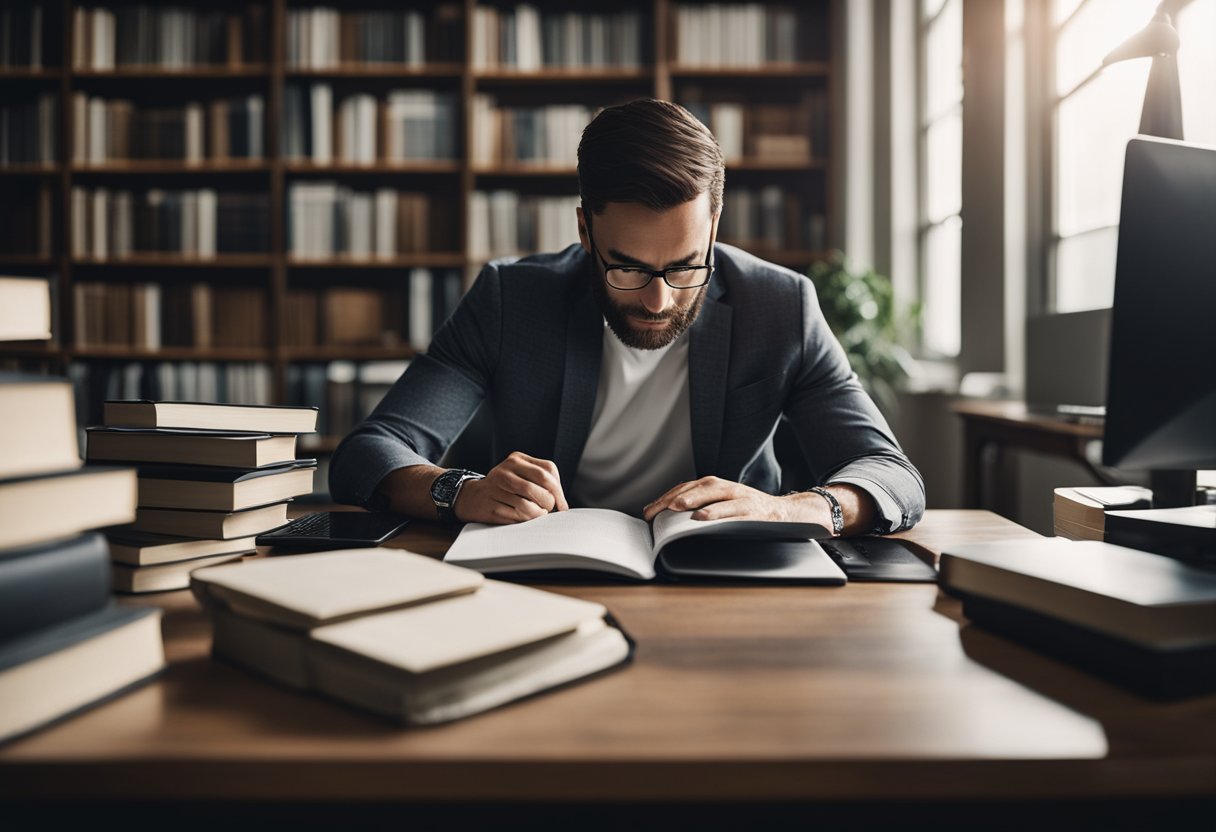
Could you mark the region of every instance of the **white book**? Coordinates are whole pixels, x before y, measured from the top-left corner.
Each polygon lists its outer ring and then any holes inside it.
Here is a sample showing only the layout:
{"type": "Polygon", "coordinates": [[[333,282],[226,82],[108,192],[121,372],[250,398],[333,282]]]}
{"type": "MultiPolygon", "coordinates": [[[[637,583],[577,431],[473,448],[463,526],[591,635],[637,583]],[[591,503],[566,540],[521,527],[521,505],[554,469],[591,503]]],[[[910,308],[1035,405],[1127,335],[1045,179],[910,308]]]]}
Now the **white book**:
{"type": "Polygon", "coordinates": [[[353,259],[364,260],[371,258],[373,229],[373,208],[372,195],[367,192],[355,192],[350,195],[348,210],[348,229],[347,234],[348,250],[353,259]]]}
{"type": "MultiPolygon", "coordinates": [[[[650,525],[640,518],[608,509],[572,509],[551,513],[526,522],[502,526],[467,523],[446,554],[443,561],[491,574],[545,570],[577,570],[601,572],[644,581],[654,579],[664,570],[679,572],[670,561],[659,563],[666,547],[682,539],[702,535],[725,542],[748,540],[735,545],[734,563],[716,565],[737,577],[795,578],[795,570],[801,580],[844,584],[844,573],[813,539],[829,538],[832,533],[818,524],[740,520],[736,519],[697,521],[691,519],[692,512],[661,512],[650,525]],[[796,565],[785,564],[760,576],[757,558],[749,551],[757,539],[798,540],[801,554],[796,565]]],[[[715,566],[708,559],[699,567],[685,560],[686,574],[705,574],[715,566]]]]}
{"type": "Polygon", "coordinates": [[[728,164],[742,159],[744,154],[744,108],[742,104],[731,102],[718,102],[711,105],[711,128],[722,150],[724,159],[728,164]]]}
{"type": "Polygon", "coordinates": [[[536,7],[521,3],[515,9],[517,36],[516,56],[517,60],[517,69],[521,72],[535,72],[541,68],[541,32],[540,13],[536,7]]]}
{"type": "Polygon", "coordinates": [[[395,256],[397,249],[396,233],[397,223],[397,211],[398,199],[396,191],[390,188],[378,188],[375,193],[374,221],[375,225],[374,244],[374,253],[377,258],[390,259],[395,256]]]}
{"type": "Polygon", "coordinates": [[[198,253],[200,257],[214,257],[217,252],[216,236],[217,232],[217,195],[213,189],[199,189],[198,194],[198,253]]]}
{"type": "Polygon", "coordinates": [[[416,268],[410,270],[409,281],[409,344],[417,351],[424,351],[431,341],[433,320],[432,310],[433,298],[433,274],[430,269],[416,268]]]}
{"type": "Polygon", "coordinates": [[[472,32],[470,46],[470,53],[472,68],[475,72],[485,70],[489,65],[489,35],[491,23],[498,11],[478,4],[473,10],[472,32]]]}
{"type": "Polygon", "coordinates": [[[197,102],[191,102],[186,105],[185,112],[185,161],[191,163],[197,163],[202,161],[204,157],[204,126],[202,105],[197,102]]]}
{"type": "Polygon", "coordinates": [[[477,261],[491,257],[491,247],[489,225],[489,202],[488,193],[481,191],[473,191],[468,198],[467,227],[468,246],[470,257],[477,261]]]}
{"type": "Polygon", "coordinates": [[[72,68],[76,70],[85,69],[91,67],[91,61],[88,54],[89,45],[86,40],[86,34],[91,11],[76,5],[73,9],[72,32],[72,68]]]}
{"type": "Polygon", "coordinates": [[[193,191],[181,191],[179,195],[181,206],[181,253],[188,255],[197,255],[198,247],[197,243],[198,229],[197,193],[193,191]]]}
{"type": "Polygon", "coordinates": [[[312,161],[317,164],[330,164],[333,158],[332,149],[332,92],[329,84],[317,83],[311,85],[310,91],[312,100],[312,161]]]}
{"type": "Polygon", "coordinates": [[[143,335],[144,345],[151,350],[159,350],[161,346],[161,285],[157,283],[146,283],[143,289],[145,331],[143,335]]]}
{"type": "Polygon", "coordinates": [[[517,253],[519,248],[517,219],[520,207],[519,195],[514,192],[500,190],[489,193],[490,231],[490,254],[495,255],[508,255],[517,253]]]}
{"type": "Polygon", "coordinates": [[[91,164],[99,164],[107,160],[108,154],[107,142],[108,128],[108,115],[105,99],[95,97],[88,100],[88,146],[87,161],[91,164]]]}

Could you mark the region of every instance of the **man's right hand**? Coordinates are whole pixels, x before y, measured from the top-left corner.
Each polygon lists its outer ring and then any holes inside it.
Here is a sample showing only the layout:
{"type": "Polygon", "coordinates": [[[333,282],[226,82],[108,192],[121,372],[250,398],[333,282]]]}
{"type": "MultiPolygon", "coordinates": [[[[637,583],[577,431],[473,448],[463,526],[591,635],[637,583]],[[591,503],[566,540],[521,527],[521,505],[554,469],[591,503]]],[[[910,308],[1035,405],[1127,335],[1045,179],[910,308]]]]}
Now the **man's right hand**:
{"type": "Polygon", "coordinates": [[[483,479],[466,482],[461,489],[453,508],[460,522],[477,522],[491,524],[510,524],[533,519],[553,511],[566,511],[569,507],[563,491],[557,466],[552,461],[536,458],[518,451],[512,453],[501,463],[493,468],[483,479]]]}

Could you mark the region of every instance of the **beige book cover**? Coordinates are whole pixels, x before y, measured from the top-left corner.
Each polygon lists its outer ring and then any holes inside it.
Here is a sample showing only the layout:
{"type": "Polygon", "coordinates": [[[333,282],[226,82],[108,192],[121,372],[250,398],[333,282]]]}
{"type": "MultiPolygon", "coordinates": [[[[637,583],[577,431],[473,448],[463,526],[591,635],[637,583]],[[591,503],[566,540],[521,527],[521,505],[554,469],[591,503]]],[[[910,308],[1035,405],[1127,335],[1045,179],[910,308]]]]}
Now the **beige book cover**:
{"type": "Polygon", "coordinates": [[[524,586],[488,580],[477,592],[382,614],[363,617],[314,629],[312,639],[417,674],[490,655],[574,631],[585,621],[601,619],[607,612],[602,605],[524,586]]]}
{"type": "Polygon", "coordinates": [[[227,607],[240,614],[290,627],[308,628],[353,617],[471,592],[481,586],[485,579],[479,573],[399,549],[371,548],[339,550],[301,555],[260,558],[198,570],[191,575],[191,588],[201,601],[227,607]]]}

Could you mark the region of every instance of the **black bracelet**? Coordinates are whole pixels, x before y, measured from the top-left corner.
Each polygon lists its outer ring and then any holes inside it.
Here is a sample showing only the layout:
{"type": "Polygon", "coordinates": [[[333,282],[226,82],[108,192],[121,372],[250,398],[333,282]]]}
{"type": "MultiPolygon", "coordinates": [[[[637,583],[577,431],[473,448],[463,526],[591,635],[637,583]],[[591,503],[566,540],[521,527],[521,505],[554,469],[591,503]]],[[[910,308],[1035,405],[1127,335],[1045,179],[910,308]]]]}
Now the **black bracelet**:
{"type": "Polygon", "coordinates": [[[839,537],[843,534],[844,528],[844,521],[842,508],[839,502],[833,494],[823,487],[815,486],[808,490],[820,495],[829,503],[832,521],[832,530],[833,536],[839,537]]]}

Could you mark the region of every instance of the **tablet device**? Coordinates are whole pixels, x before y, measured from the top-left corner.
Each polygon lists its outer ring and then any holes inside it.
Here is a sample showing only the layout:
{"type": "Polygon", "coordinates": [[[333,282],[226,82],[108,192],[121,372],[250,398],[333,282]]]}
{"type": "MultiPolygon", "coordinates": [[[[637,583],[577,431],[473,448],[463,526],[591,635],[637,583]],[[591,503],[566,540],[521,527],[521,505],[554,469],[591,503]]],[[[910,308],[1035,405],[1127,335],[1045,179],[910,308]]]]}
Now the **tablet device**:
{"type": "Polygon", "coordinates": [[[377,546],[401,532],[409,523],[410,519],[394,513],[380,512],[341,511],[312,513],[299,517],[276,529],[259,535],[256,539],[256,544],[275,547],[318,550],[377,546]]]}
{"type": "Polygon", "coordinates": [[[937,572],[935,568],[920,557],[914,550],[901,540],[887,537],[852,537],[820,541],[825,551],[846,573],[850,581],[899,582],[937,582],[937,572]]]}

